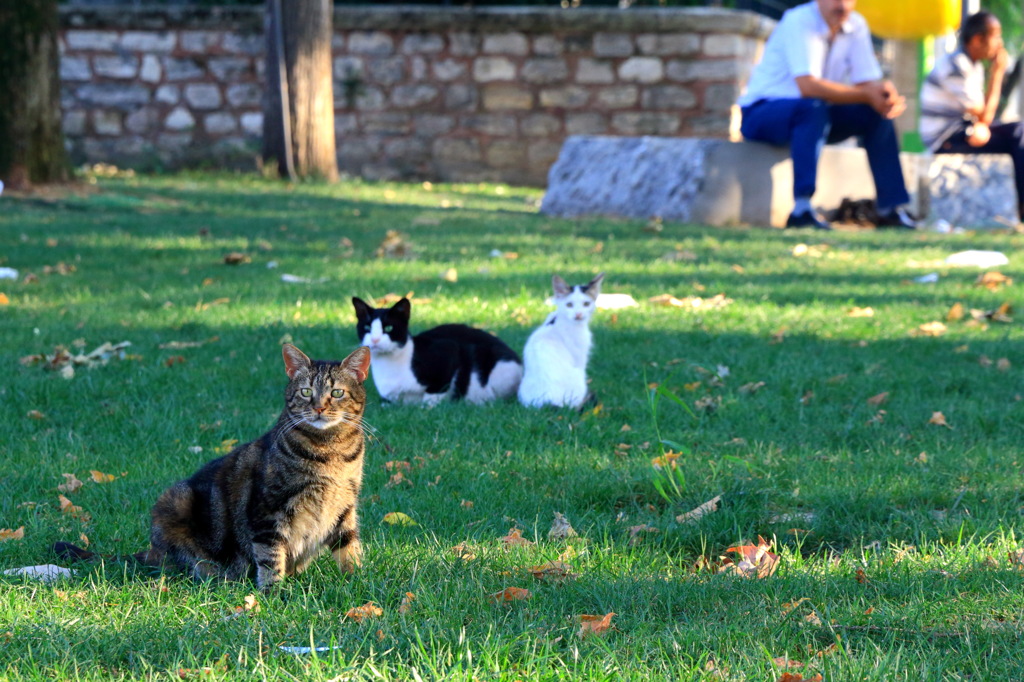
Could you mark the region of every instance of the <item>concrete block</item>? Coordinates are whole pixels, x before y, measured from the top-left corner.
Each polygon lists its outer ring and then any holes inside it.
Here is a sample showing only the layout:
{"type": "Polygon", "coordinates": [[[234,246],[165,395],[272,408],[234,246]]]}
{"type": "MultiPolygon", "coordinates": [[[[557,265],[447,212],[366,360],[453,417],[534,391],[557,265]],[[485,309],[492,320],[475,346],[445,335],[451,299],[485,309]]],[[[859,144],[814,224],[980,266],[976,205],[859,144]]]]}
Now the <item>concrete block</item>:
{"type": "MultiPolygon", "coordinates": [[[[668,220],[716,225],[742,224],[782,226],[792,209],[792,166],[787,149],[755,143],[700,138],[569,136],[549,173],[548,188],[540,210],[546,214],[566,217],[593,214],[646,219],[655,216],[668,220]]],[[[872,198],[876,194],[864,151],[858,148],[826,147],[820,161],[815,205],[833,209],[845,198],[872,198]]],[[[908,187],[916,201],[921,175],[920,156],[904,155],[902,166],[908,187]]]]}

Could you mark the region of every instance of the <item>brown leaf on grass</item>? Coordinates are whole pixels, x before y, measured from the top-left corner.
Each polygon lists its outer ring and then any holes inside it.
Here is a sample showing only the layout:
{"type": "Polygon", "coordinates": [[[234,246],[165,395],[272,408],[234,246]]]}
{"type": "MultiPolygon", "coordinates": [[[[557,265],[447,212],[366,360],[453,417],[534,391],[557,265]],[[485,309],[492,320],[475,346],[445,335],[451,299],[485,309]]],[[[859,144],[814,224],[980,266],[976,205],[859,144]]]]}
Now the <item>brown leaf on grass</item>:
{"type": "Polygon", "coordinates": [[[73,504],[70,500],[63,495],[58,495],[58,498],[61,512],[67,514],[74,516],[82,512],[82,508],[73,504]]]}
{"type": "Polygon", "coordinates": [[[244,597],[242,604],[235,607],[223,620],[229,620],[234,619],[246,614],[257,614],[260,610],[260,605],[255,595],[250,594],[244,597]]]}
{"type": "Polygon", "coordinates": [[[214,452],[219,455],[227,454],[233,450],[238,441],[237,439],[223,439],[220,445],[214,447],[214,452]]]}
{"type": "Polygon", "coordinates": [[[16,529],[0,529],[0,542],[4,542],[12,540],[20,540],[24,538],[24,525],[16,529]]]}
{"type": "Polygon", "coordinates": [[[439,276],[444,281],[451,283],[458,283],[458,272],[456,268],[450,267],[443,271],[439,276]]]}
{"type": "Polygon", "coordinates": [[[0,305],[9,305],[10,302],[8,297],[5,293],[1,292],[0,293],[0,305]]]}
{"type": "Polygon", "coordinates": [[[918,336],[937,337],[942,335],[948,330],[944,323],[938,321],[934,321],[920,325],[910,332],[912,336],[918,336]]]}
{"type": "Polygon", "coordinates": [[[384,463],[385,472],[400,472],[404,471],[407,472],[411,470],[411,464],[407,461],[390,460],[384,463]]]}
{"type": "Polygon", "coordinates": [[[528,572],[532,574],[534,578],[543,581],[560,582],[576,576],[571,571],[569,565],[563,561],[550,561],[543,564],[527,568],[528,572]]]}
{"type": "Polygon", "coordinates": [[[164,350],[179,350],[199,347],[219,341],[219,336],[214,336],[210,338],[202,341],[172,341],[161,344],[157,347],[164,350]]]}
{"type": "Polygon", "coordinates": [[[66,473],[61,474],[66,479],[64,483],[58,485],[57,488],[60,492],[70,494],[74,492],[84,485],[74,474],[66,473]]]}
{"type": "Polygon", "coordinates": [[[863,584],[870,582],[866,575],[865,571],[861,568],[857,568],[855,575],[855,578],[858,583],[863,584]]]}
{"type": "Polygon", "coordinates": [[[1017,550],[1015,551],[1008,551],[1008,556],[1011,567],[1017,570],[1024,570],[1024,550],[1017,550]]]}
{"type": "Polygon", "coordinates": [[[878,406],[883,404],[887,401],[889,396],[889,392],[887,391],[875,395],[871,397],[866,400],[867,404],[874,406],[878,406]]]}
{"type": "Polygon", "coordinates": [[[474,506],[474,502],[469,500],[463,499],[460,502],[460,506],[466,509],[472,509],[474,506]]]}
{"type": "Polygon", "coordinates": [[[386,232],[384,239],[376,250],[375,254],[377,258],[385,258],[403,260],[414,258],[415,254],[413,246],[408,240],[407,236],[397,230],[391,229],[386,232]]]}
{"type": "Polygon", "coordinates": [[[721,406],[722,400],[721,396],[705,395],[694,402],[694,407],[697,412],[712,415],[721,406]]]}
{"type": "Polygon", "coordinates": [[[563,540],[577,535],[576,531],[573,529],[568,520],[564,515],[556,511],[554,514],[554,519],[548,533],[548,540],[563,540]]]}
{"type": "Polygon", "coordinates": [[[488,595],[488,600],[493,604],[499,604],[507,602],[530,599],[531,595],[530,591],[523,588],[513,587],[508,587],[496,593],[488,595]]]}
{"type": "Polygon", "coordinates": [[[706,515],[717,511],[721,500],[721,495],[718,495],[688,512],[678,515],[675,519],[677,523],[687,523],[694,522],[706,515]]]}
{"type": "Polygon", "coordinates": [[[737,552],[740,558],[739,563],[734,563],[729,559],[724,560],[728,562],[719,569],[719,573],[734,573],[740,576],[750,578],[764,578],[770,576],[776,571],[778,566],[779,556],[771,552],[772,543],[759,536],[757,545],[746,545],[730,547],[725,552],[737,552]]]}
{"type": "Polygon", "coordinates": [[[785,340],[786,327],[781,327],[775,332],[770,335],[768,343],[772,345],[780,344],[785,340]]]}
{"type": "Polygon", "coordinates": [[[877,411],[875,415],[865,422],[866,425],[877,425],[885,423],[885,418],[887,414],[886,410],[882,409],[877,411]]]}
{"type": "Polygon", "coordinates": [[[463,542],[451,548],[451,552],[457,557],[465,561],[471,561],[476,558],[476,554],[472,550],[465,542],[463,542]]]}
{"type": "Polygon", "coordinates": [[[1010,302],[1005,302],[997,308],[993,310],[986,311],[975,309],[969,310],[973,321],[978,322],[986,320],[1003,323],[1011,323],[1013,310],[1010,302]]]}
{"type": "Polygon", "coordinates": [[[535,543],[523,537],[519,528],[512,527],[507,535],[501,538],[501,542],[506,549],[518,546],[531,546],[535,543]]]}
{"type": "Polygon", "coordinates": [[[27,418],[40,421],[46,419],[46,415],[40,411],[36,410],[29,410],[26,414],[27,418]]]}
{"type": "Polygon", "coordinates": [[[602,636],[608,632],[611,628],[611,620],[617,614],[612,611],[603,616],[583,614],[579,616],[580,622],[580,628],[577,634],[581,637],[585,637],[594,635],[598,636],[602,636]]]}
{"type": "Polygon", "coordinates": [[[978,361],[979,365],[984,368],[988,368],[993,364],[991,359],[983,354],[979,356],[978,361]]]}
{"type": "Polygon", "coordinates": [[[720,293],[712,297],[706,298],[693,296],[682,299],[677,298],[669,294],[663,294],[649,298],[648,302],[653,304],[695,310],[707,310],[724,308],[734,302],[733,300],[720,293]]]}
{"type": "Polygon", "coordinates": [[[1008,359],[1004,357],[997,360],[996,367],[998,371],[1004,372],[1008,371],[1011,367],[1011,363],[1008,359]]]}
{"type": "Polygon", "coordinates": [[[822,674],[818,673],[815,674],[810,677],[803,677],[802,673],[783,672],[778,679],[777,682],[823,682],[823,678],[822,674]]]}
{"type": "Polygon", "coordinates": [[[237,265],[250,263],[251,259],[247,254],[240,252],[230,252],[224,256],[224,263],[228,265],[237,265]]]}
{"type": "Polygon", "coordinates": [[[404,615],[408,614],[412,607],[412,603],[416,597],[412,592],[406,592],[402,599],[401,603],[398,609],[399,615],[404,615]]]}
{"type": "Polygon", "coordinates": [[[784,669],[796,669],[804,667],[804,664],[800,661],[791,659],[787,656],[773,658],[772,661],[775,666],[784,669]]]}
{"type": "Polygon", "coordinates": [[[965,312],[962,303],[958,302],[953,304],[947,313],[945,318],[947,322],[951,322],[958,321],[964,317],[965,312]]]}
{"type": "Polygon", "coordinates": [[[371,601],[361,606],[351,608],[346,613],[344,617],[357,622],[361,622],[367,619],[379,617],[383,615],[383,610],[371,601]]]}
{"type": "Polygon", "coordinates": [[[165,359],[164,364],[167,367],[172,367],[177,364],[185,364],[187,361],[185,357],[181,355],[174,355],[176,356],[171,356],[165,359]]]}
{"type": "Polygon", "coordinates": [[[992,291],[996,291],[1003,286],[1010,286],[1013,282],[1012,278],[1008,277],[997,271],[987,271],[978,276],[975,282],[975,286],[984,287],[992,291]]]}
{"type": "Polygon", "coordinates": [[[753,395],[766,385],[764,381],[759,381],[757,382],[751,382],[743,385],[738,388],[738,393],[745,395],[753,395]]]}
{"type": "Polygon", "coordinates": [[[629,538],[629,545],[632,546],[636,545],[642,538],[641,534],[648,533],[656,533],[661,532],[656,528],[647,524],[642,524],[640,525],[629,527],[630,540],[629,538]]]}
{"type": "Polygon", "coordinates": [[[116,475],[104,473],[97,470],[90,470],[90,475],[93,481],[101,484],[110,482],[118,478],[116,475]]]}
{"type": "Polygon", "coordinates": [[[385,488],[393,488],[404,484],[409,485],[413,485],[412,481],[406,478],[403,472],[400,470],[392,474],[385,486],[385,488]]]}
{"type": "Polygon", "coordinates": [[[181,668],[177,669],[176,673],[179,679],[190,679],[194,678],[211,679],[216,679],[226,674],[230,669],[230,660],[228,654],[224,654],[221,658],[216,661],[214,665],[197,669],[181,668]]]}
{"type": "Polygon", "coordinates": [[[847,316],[857,318],[873,317],[875,313],[872,307],[857,307],[855,306],[847,311],[847,316]]]}
{"type": "Polygon", "coordinates": [[[416,521],[406,514],[402,512],[388,512],[382,517],[382,521],[390,525],[405,526],[414,526],[418,525],[416,521]]]}
{"type": "Polygon", "coordinates": [[[943,426],[947,428],[952,429],[953,427],[947,423],[946,419],[944,415],[941,411],[934,411],[927,423],[931,425],[943,426]]]}

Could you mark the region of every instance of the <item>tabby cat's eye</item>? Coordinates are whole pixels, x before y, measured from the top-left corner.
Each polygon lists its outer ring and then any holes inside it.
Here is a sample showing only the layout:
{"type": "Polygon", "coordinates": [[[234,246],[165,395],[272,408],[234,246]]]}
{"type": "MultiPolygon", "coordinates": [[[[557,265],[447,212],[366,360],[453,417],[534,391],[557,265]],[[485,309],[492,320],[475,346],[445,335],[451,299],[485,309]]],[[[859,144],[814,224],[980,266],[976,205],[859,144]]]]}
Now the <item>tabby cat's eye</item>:
{"type": "Polygon", "coordinates": [[[388,325],[384,327],[384,332],[389,333],[393,330],[393,326],[392,325],[388,325]]]}
{"type": "Polygon", "coordinates": [[[332,397],[336,399],[341,399],[344,395],[344,390],[340,389],[334,389],[331,393],[332,397]]]}
{"type": "Polygon", "coordinates": [[[310,388],[303,388],[300,392],[303,397],[310,397],[312,394],[312,389],[310,388]]]}

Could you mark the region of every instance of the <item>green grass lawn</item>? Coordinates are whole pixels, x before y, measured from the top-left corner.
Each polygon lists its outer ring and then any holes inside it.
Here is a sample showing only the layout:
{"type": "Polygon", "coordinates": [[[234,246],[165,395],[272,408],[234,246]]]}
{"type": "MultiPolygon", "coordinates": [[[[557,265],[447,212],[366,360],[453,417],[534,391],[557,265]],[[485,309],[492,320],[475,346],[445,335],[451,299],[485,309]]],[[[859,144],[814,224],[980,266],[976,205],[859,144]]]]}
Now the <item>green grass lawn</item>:
{"type": "Polygon", "coordinates": [[[1024,664],[1024,571],[1009,556],[1022,548],[1022,335],[1014,315],[982,315],[1018,301],[1018,284],[977,287],[978,270],[946,267],[943,258],[965,249],[999,249],[1012,260],[1000,273],[1024,283],[1023,235],[982,233],[962,235],[738,229],[597,219],[560,220],[538,214],[540,191],[489,185],[313,184],[292,186],[249,177],[199,174],[149,178],[113,177],[65,194],[0,198],[0,266],[18,269],[18,280],[0,280],[0,407],[3,411],[1,527],[24,535],[0,542],[0,570],[55,562],[48,549],[56,541],[88,542],[94,551],[121,556],[146,546],[149,509],[159,492],[229,446],[261,435],[280,413],[285,378],[279,344],[290,340],[312,357],[341,359],[357,345],[351,298],[413,293],[413,331],[451,321],[493,330],[518,351],[546,314],[552,273],[578,284],[604,270],[604,292],[632,294],[640,307],[597,312],[589,374],[600,405],[583,411],[527,409],[513,402],[489,405],[381,406],[371,380],[367,420],[373,427],[361,513],[367,562],[355,576],[341,577],[327,555],[274,595],[260,595],[252,583],[198,583],[109,561],[53,583],[0,575],[0,679],[287,679],[320,680],[779,679],[784,673],[835,680],[1017,679],[1024,664]],[[126,340],[127,357],[65,377],[22,359],[64,347],[78,353],[126,340]],[[759,541],[772,541],[778,570],[760,579],[717,570],[729,548],[759,541]],[[389,230],[399,230],[414,257],[398,260],[376,255],[389,230]],[[660,295],[731,299],[723,307],[658,305],[647,300],[660,295]],[[536,579],[527,569],[561,558],[573,574],[562,582],[536,579]],[[613,613],[610,630],[581,636],[579,616],[613,613]],[[720,494],[721,508],[689,524],[675,517],[720,494]],[[548,539],[556,511],[570,520],[577,537],[548,539]],[[509,587],[526,588],[531,597],[495,605],[487,597],[509,587]],[[669,448],[680,453],[675,472],[651,466],[669,448]],[[406,481],[393,485],[386,462],[409,462],[406,481]],[[345,615],[370,601],[384,613],[361,621],[345,615]],[[502,540],[515,527],[533,544],[506,548],[502,540]],[[388,525],[389,512],[406,513],[417,525],[388,525]],[[85,483],[73,492],[61,492],[66,473],[85,483]],[[947,326],[939,336],[917,331],[935,321],[947,326]],[[282,647],[327,647],[301,655],[282,647]],[[224,264],[234,251],[250,262],[224,264]],[[937,284],[913,281],[935,271],[937,284]],[[94,483],[90,471],[116,476],[94,483]],[[964,317],[946,319],[958,302],[964,317]]]}

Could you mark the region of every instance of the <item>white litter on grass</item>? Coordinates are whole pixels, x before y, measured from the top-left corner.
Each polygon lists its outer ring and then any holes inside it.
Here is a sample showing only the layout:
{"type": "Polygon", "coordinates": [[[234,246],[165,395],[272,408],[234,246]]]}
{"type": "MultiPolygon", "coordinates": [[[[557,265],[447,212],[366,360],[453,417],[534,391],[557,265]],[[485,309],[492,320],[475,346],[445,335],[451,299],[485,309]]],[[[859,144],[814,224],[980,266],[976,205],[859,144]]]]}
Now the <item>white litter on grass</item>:
{"type": "Polygon", "coordinates": [[[279,645],[279,648],[286,653],[295,654],[308,654],[314,652],[314,651],[319,653],[334,650],[341,649],[344,647],[338,646],[329,647],[325,646],[316,647],[300,646],[289,646],[279,645]]]}
{"type": "Polygon", "coordinates": [[[8,267],[0,267],[0,279],[7,279],[16,280],[19,275],[18,270],[8,267]]]}
{"type": "Polygon", "coordinates": [[[323,283],[328,281],[328,278],[322,277],[314,280],[314,279],[303,277],[286,273],[281,275],[281,281],[288,283],[300,283],[304,284],[323,283]]]}
{"type": "Polygon", "coordinates": [[[273,269],[278,267],[278,262],[272,260],[267,262],[266,267],[269,269],[273,269]]]}
{"type": "Polygon", "coordinates": [[[74,571],[66,568],[50,564],[45,564],[5,570],[3,575],[18,576],[23,576],[36,579],[45,582],[52,582],[64,578],[69,578],[74,575],[74,571]]]}
{"type": "Polygon", "coordinates": [[[945,260],[946,265],[957,267],[972,267],[987,268],[1000,266],[1008,264],[1009,260],[1005,254],[997,251],[973,250],[967,250],[950,255],[945,260]]]}
{"type": "Polygon", "coordinates": [[[913,281],[917,283],[928,284],[935,283],[939,281],[939,274],[934,272],[915,278],[913,281]]]}

